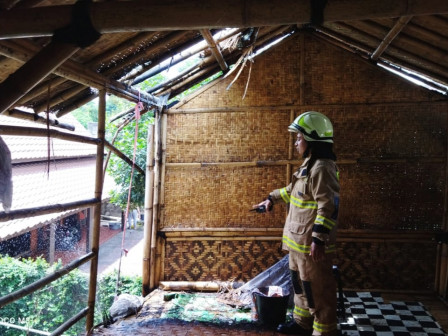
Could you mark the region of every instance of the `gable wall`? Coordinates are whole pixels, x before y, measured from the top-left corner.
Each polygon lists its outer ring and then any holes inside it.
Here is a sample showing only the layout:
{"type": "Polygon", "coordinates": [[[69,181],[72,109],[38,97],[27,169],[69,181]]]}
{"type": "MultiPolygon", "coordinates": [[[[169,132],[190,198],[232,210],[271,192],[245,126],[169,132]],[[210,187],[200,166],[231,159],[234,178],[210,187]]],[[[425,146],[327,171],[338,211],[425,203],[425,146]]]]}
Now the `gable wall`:
{"type": "Polygon", "coordinates": [[[442,228],[445,179],[447,101],[359,59],[351,54],[333,47],[311,36],[294,38],[256,58],[252,66],[246,97],[242,99],[248,78],[249,63],[238,79],[227,89],[237,71],[176,108],[191,113],[174,113],[167,116],[166,165],[160,228],[165,232],[162,280],[249,280],[283,256],[279,242],[287,208],[276,207],[274,213],[266,216],[248,212],[252,205],[265,198],[270,191],[286,185],[290,174],[285,159],[299,160],[296,154],[290,157],[292,139],[286,130],[292,118],[307,110],[317,110],[329,116],[335,127],[335,146],[341,177],[341,198],[338,263],[341,269],[345,287],[361,289],[391,289],[426,290],[434,286],[437,246],[431,239],[433,230],[442,228]]]}

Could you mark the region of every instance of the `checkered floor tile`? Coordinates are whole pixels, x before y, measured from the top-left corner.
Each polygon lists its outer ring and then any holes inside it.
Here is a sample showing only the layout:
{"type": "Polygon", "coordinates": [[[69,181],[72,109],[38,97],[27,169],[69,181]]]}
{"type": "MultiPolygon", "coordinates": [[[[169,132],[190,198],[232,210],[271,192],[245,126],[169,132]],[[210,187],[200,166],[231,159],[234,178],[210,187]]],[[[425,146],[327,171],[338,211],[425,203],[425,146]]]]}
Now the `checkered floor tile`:
{"type": "Polygon", "coordinates": [[[339,328],[343,335],[352,336],[410,336],[421,336],[425,335],[434,336],[447,335],[421,303],[417,302],[396,302],[384,303],[380,294],[371,292],[344,292],[345,318],[340,317],[339,328]]]}

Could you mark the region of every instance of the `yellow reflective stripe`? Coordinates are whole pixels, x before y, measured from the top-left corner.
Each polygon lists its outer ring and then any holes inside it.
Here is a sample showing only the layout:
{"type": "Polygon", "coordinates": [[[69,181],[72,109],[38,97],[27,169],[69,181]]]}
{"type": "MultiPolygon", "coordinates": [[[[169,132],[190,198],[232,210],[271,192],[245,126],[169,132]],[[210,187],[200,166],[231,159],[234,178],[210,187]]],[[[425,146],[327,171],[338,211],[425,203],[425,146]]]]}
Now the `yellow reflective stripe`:
{"type": "Polygon", "coordinates": [[[290,203],[290,197],[287,192],[286,189],[287,188],[283,188],[281,189],[280,190],[280,194],[285,203],[290,203]]]}
{"type": "Polygon", "coordinates": [[[304,309],[297,306],[294,306],[294,310],[293,313],[300,316],[305,317],[311,317],[311,312],[310,314],[309,310],[304,309]]]}
{"type": "Polygon", "coordinates": [[[313,329],[318,331],[322,333],[327,333],[337,329],[337,323],[329,324],[324,324],[314,321],[313,325],[313,329]]]}
{"type": "Polygon", "coordinates": [[[317,215],[315,222],[315,224],[320,224],[324,226],[330,230],[334,229],[333,228],[336,224],[335,222],[323,216],[319,215],[317,215]]]}
{"type": "Polygon", "coordinates": [[[336,172],[337,180],[339,181],[340,176],[339,171],[336,172]]]}
{"type": "Polygon", "coordinates": [[[307,245],[302,245],[298,244],[286,236],[283,236],[282,241],[285,244],[292,249],[298,252],[305,253],[310,253],[311,249],[311,246],[307,245]]]}
{"type": "Polygon", "coordinates": [[[291,196],[291,203],[296,206],[300,208],[307,209],[317,209],[317,202],[313,201],[304,201],[293,196],[291,196]]]}

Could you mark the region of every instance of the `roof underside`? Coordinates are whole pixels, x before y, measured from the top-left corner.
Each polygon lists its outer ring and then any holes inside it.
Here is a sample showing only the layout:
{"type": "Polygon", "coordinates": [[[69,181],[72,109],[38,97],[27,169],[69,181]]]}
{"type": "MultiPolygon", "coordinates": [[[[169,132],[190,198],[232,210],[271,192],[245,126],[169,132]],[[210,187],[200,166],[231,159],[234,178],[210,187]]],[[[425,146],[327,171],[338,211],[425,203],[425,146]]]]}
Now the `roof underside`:
{"type": "MultiPolygon", "coordinates": [[[[309,1],[258,1],[251,4],[242,0],[225,1],[224,9],[221,1],[120,1],[94,2],[86,6],[75,6],[75,1],[53,0],[0,0],[0,112],[14,116],[15,107],[25,106],[37,113],[49,110],[57,118],[96,98],[100,89],[105,87],[108,92],[132,101],[144,100],[148,108],[158,105],[160,96],[172,98],[221,70],[223,74],[244,55],[248,55],[282,37],[294,35],[306,30],[330,43],[349,50],[367,60],[402,71],[412,71],[425,77],[429,86],[445,92],[448,85],[448,3],[444,0],[386,1],[381,0],[371,1],[330,1],[325,8],[309,8],[309,1]],[[139,90],[138,84],[160,71],[164,61],[173,63],[186,58],[193,53],[201,56],[201,61],[177,78],[165,83],[157,90],[149,93],[139,90]],[[52,37],[54,30],[74,23],[80,19],[91,21],[95,31],[102,34],[94,43],[84,48],[66,48],[66,42],[52,37]],[[237,29],[225,31],[219,38],[214,34],[226,27],[237,29]],[[319,14],[323,15],[323,21],[319,19],[319,14]],[[43,68],[41,72],[33,70],[43,68]]],[[[89,24],[78,24],[75,30],[87,29],[89,35],[89,24]]]]}

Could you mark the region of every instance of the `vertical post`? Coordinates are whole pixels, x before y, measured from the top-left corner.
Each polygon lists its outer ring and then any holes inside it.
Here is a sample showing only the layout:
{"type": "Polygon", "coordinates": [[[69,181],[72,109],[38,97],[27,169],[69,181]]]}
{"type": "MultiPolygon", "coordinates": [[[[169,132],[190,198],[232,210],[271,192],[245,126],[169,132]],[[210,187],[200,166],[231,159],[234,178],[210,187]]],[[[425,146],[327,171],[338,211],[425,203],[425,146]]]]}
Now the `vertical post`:
{"type": "Polygon", "coordinates": [[[92,240],[94,224],[93,217],[94,209],[93,207],[89,207],[87,210],[87,215],[86,220],[88,227],[86,241],[86,253],[90,252],[90,251],[92,247],[92,240]]]}
{"type": "MultiPolygon", "coordinates": [[[[167,131],[167,123],[168,121],[166,113],[162,114],[161,135],[161,151],[160,155],[161,159],[160,182],[159,187],[159,211],[158,222],[160,225],[163,223],[165,211],[164,207],[165,203],[165,185],[166,163],[166,153],[167,131]]],[[[164,264],[165,239],[159,237],[156,242],[155,263],[155,281],[154,286],[157,287],[159,286],[160,280],[163,280],[164,264]]]]}
{"type": "Polygon", "coordinates": [[[150,260],[150,288],[154,288],[155,284],[155,270],[156,248],[156,238],[158,223],[159,194],[160,178],[160,166],[161,152],[160,148],[161,142],[161,120],[160,111],[156,111],[155,116],[155,121],[154,144],[155,142],[154,151],[155,156],[154,165],[154,185],[153,208],[152,226],[151,233],[150,260]]]}
{"type": "MultiPolygon", "coordinates": [[[[99,238],[101,214],[101,202],[96,205],[95,204],[93,218],[94,216],[92,235],[92,251],[96,256],[91,260],[90,269],[90,278],[88,300],[88,306],[89,310],[87,315],[86,324],[86,329],[88,333],[93,328],[94,322],[94,312],[96,291],[99,248],[99,238]]],[[[100,201],[102,197],[103,179],[104,147],[105,129],[106,92],[104,89],[99,92],[98,123],[98,127],[97,136],[100,142],[97,146],[96,166],[95,189],[95,197],[100,201]]]]}
{"type": "Polygon", "coordinates": [[[142,292],[143,298],[151,292],[150,282],[150,259],[151,247],[152,227],[153,207],[154,167],[154,125],[148,126],[147,147],[145,188],[144,221],[144,232],[143,255],[142,285],[142,292]]]}
{"type": "Polygon", "coordinates": [[[50,227],[49,246],[49,264],[53,264],[55,260],[55,238],[56,224],[51,222],[50,227]]]}

